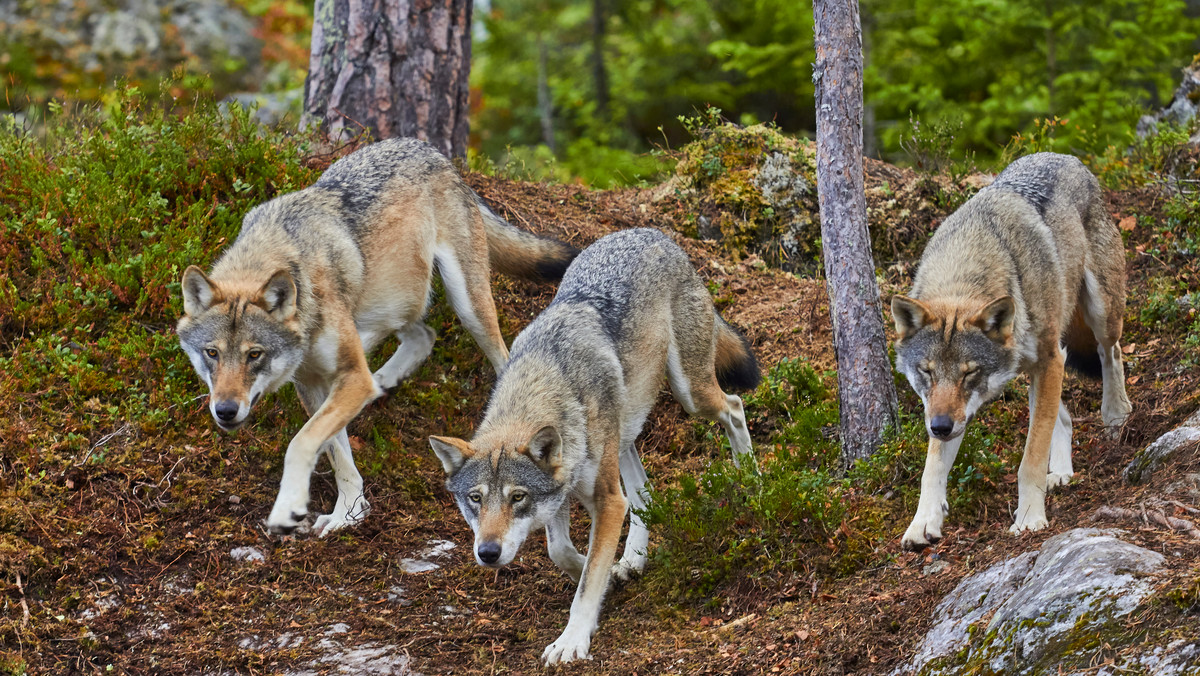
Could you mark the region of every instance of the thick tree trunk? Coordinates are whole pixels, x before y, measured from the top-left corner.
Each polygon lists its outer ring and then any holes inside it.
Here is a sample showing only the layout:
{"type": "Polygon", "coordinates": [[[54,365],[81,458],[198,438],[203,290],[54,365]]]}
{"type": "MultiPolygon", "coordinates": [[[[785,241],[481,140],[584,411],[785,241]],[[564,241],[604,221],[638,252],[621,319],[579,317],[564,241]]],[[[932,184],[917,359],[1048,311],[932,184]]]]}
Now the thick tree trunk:
{"type": "Polygon", "coordinates": [[[874,452],[882,441],[885,430],[897,422],[897,398],[887,352],[887,345],[866,218],[862,150],[862,50],[857,0],[814,0],[816,62],[815,67],[817,131],[817,174],[824,261],[832,318],[839,387],[842,458],[845,468],[874,452]]]}
{"type": "Polygon", "coordinates": [[[305,88],[305,122],[321,124],[332,139],[343,139],[367,128],[376,139],[400,136],[423,138],[449,156],[464,156],[467,147],[472,0],[315,0],[310,67],[305,88]]]}

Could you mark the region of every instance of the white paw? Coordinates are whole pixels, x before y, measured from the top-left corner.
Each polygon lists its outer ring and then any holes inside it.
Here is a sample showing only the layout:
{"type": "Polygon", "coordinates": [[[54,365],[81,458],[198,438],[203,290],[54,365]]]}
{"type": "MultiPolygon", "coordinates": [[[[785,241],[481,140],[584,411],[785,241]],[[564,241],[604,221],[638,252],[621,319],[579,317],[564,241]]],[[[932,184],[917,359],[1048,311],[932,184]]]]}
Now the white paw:
{"type": "Polygon", "coordinates": [[[1128,399],[1111,406],[1102,406],[1102,419],[1107,430],[1110,435],[1115,436],[1121,426],[1125,423],[1132,411],[1132,406],[1128,399]]]}
{"type": "Polygon", "coordinates": [[[542,656],[542,662],[547,666],[583,659],[593,659],[589,653],[590,641],[590,632],[573,632],[569,627],[555,642],[546,647],[542,656]]]}
{"type": "Polygon", "coordinates": [[[1047,476],[1046,484],[1047,490],[1058,487],[1068,485],[1073,477],[1073,473],[1062,473],[1050,472],[1047,476]]]}
{"type": "Polygon", "coordinates": [[[623,583],[631,580],[639,576],[644,569],[646,560],[645,557],[636,557],[632,559],[623,558],[612,566],[611,573],[614,578],[623,583]]]}
{"type": "Polygon", "coordinates": [[[280,534],[284,535],[306,530],[304,523],[307,517],[307,506],[296,501],[284,500],[282,494],[275,503],[266,523],[269,531],[274,534],[280,534]]]}
{"type": "Polygon", "coordinates": [[[948,513],[948,504],[944,502],[940,505],[940,511],[930,510],[923,514],[920,509],[902,538],[902,548],[909,551],[919,551],[938,542],[942,537],[941,528],[943,524],[945,514],[948,513]]]}
{"type": "Polygon", "coordinates": [[[1048,526],[1047,518],[1043,515],[1033,516],[1023,519],[1019,519],[1009,528],[1011,534],[1018,535],[1025,531],[1036,531],[1044,529],[1048,526]]]}
{"type": "Polygon", "coordinates": [[[369,514],[370,508],[365,498],[359,498],[355,503],[355,508],[348,510],[335,509],[332,513],[318,517],[313,526],[313,531],[320,539],[337,530],[358,524],[369,514]]]}

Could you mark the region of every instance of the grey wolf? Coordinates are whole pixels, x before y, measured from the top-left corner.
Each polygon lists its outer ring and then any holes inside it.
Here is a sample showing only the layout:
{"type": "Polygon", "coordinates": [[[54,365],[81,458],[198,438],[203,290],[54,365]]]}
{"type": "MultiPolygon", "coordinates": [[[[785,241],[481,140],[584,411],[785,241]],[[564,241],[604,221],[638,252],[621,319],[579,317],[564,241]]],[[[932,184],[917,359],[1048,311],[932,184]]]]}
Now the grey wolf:
{"type": "Polygon", "coordinates": [[[360,521],[369,510],[344,428],[366,404],[411,374],[431,351],[435,334],[422,320],[426,314],[435,267],[441,277],[451,306],[498,372],[509,357],[499,329],[489,281],[491,266],[505,273],[533,278],[558,279],[576,253],[572,246],[519,231],[491,212],[461,179],[447,159],[428,144],[412,139],[391,139],[367,146],[333,163],[314,185],[260,204],[245,216],[241,232],[208,274],[193,265],[182,276],[184,315],[176,326],[181,345],[210,391],[210,410],[218,426],[229,431],[242,426],[259,397],[292,381],[309,419],[290,442],[286,453],[280,491],[267,522],[271,532],[288,533],[300,526],[307,516],[310,477],[322,449],[329,453],[338,488],[335,510],[316,519],[313,528],[319,536],[360,521]],[[399,348],[376,373],[370,373],[366,356],[389,333],[400,339],[399,348]]]}
{"type": "Polygon", "coordinates": [[[983,404],[998,396],[1018,373],[1029,374],[1030,426],[1018,475],[1018,503],[1012,533],[1047,527],[1044,499],[1047,489],[1068,483],[1073,475],[1071,456],[1071,418],[1061,399],[1064,366],[1103,378],[1102,419],[1111,430],[1123,423],[1132,409],[1125,391],[1120,345],[1125,301],[1124,251],[1120,233],[1108,216],[1097,180],[1076,157],[1040,152],[1014,161],[993,183],[976,194],[937,229],[925,248],[910,296],[893,296],[891,307],[897,335],[896,364],[923,401],[930,440],[917,512],[902,540],[903,547],[916,550],[938,541],[947,511],[946,483],[967,424],[983,404]]]}
{"type": "Polygon", "coordinates": [[[627,507],[644,508],[646,475],[634,443],[657,397],[665,373],[675,398],[690,413],[721,422],[736,460],[753,457],[741,399],[722,388],[754,388],[760,371],[746,341],[717,315],[707,291],[683,251],[664,234],[645,228],[609,234],[584,250],[566,272],[553,302],[514,340],[511,362],[498,380],[484,418],[471,441],[436,436],[429,439],[448,476],[446,485],[474,533],[474,553],[478,564],[496,568],[510,563],[530,531],[545,527],[550,558],[578,584],[566,629],[541,655],[546,665],[586,658],[611,573],[624,580],[645,567],[648,532],[635,511],[622,559],[613,563],[627,507]],[[569,496],[579,500],[589,512],[593,523],[586,558],[576,550],[569,537],[569,496]]]}

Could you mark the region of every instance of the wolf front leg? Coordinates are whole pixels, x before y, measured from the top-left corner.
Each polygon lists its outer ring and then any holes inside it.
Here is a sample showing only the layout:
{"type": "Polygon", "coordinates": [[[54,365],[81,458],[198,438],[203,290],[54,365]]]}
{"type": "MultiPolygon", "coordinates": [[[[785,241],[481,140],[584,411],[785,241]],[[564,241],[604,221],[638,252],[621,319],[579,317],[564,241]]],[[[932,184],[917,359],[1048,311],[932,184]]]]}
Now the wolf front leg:
{"type": "Polygon", "coordinates": [[[615,442],[606,446],[593,495],[592,515],[593,521],[586,563],[572,603],[568,624],[560,636],[543,651],[542,660],[546,666],[580,659],[590,659],[589,649],[591,637],[597,627],[602,601],[607,590],[627,507],[627,503],[621,489],[619,462],[620,446],[615,442]]]}
{"type": "MultiPolygon", "coordinates": [[[[369,370],[360,345],[355,342],[341,341],[338,358],[338,373],[327,397],[290,443],[285,456],[280,491],[267,521],[268,529],[274,533],[286,534],[295,530],[306,517],[310,482],[322,445],[340,432],[344,437],[344,427],[372,400],[382,393],[369,370]]],[[[357,478],[357,497],[361,499],[361,479],[353,465],[347,438],[334,440],[330,449],[333,468],[338,479],[339,499],[335,512],[317,523],[320,536],[354,522],[355,514],[365,515],[365,500],[360,504],[353,494],[357,478]]]]}
{"type": "Polygon", "coordinates": [[[930,438],[927,455],[927,460],[922,478],[920,498],[914,519],[903,536],[902,545],[905,550],[918,551],[939,541],[942,536],[941,528],[948,509],[946,494],[948,476],[964,436],[960,435],[948,441],[930,438]]]}
{"type": "Polygon", "coordinates": [[[1018,470],[1018,505],[1014,523],[1010,528],[1011,533],[1017,534],[1026,530],[1034,531],[1044,529],[1048,524],[1045,512],[1045,500],[1051,448],[1055,429],[1059,423],[1064,361],[1061,353],[1055,348],[1052,357],[1045,359],[1045,367],[1032,374],[1031,388],[1035,393],[1031,400],[1030,428],[1022,460],[1018,470]]]}

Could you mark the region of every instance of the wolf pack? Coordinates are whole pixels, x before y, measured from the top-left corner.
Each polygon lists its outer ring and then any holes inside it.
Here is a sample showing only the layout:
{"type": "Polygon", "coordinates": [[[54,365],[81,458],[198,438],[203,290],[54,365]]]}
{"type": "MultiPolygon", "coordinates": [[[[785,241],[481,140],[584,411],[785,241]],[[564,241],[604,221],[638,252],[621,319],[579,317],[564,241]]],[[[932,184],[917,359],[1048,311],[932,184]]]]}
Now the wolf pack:
{"type": "MultiPolygon", "coordinates": [[[[749,341],[721,317],[689,257],[668,235],[650,228],[609,233],[583,250],[518,229],[491,211],[440,152],[418,139],[391,139],[368,145],[336,161],[308,188],[274,198],[247,213],[240,233],[208,273],[193,265],[182,274],[183,315],[177,327],[180,344],[209,390],[209,409],[218,427],[230,432],[245,424],[259,398],[291,382],[309,418],[287,445],[279,491],[265,524],[273,534],[310,530],[319,537],[361,522],[371,511],[345,428],[367,404],[411,375],[432,351],[436,333],[424,323],[437,273],[450,305],[497,373],[488,407],[471,440],[432,435],[428,442],[446,474],[446,488],[474,533],[473,554],[478,565],[497,568],[511,563],[529,534],[544,528],[550,559],[577,584],[566,627],[540,656],[546,665],[589,658],[604,596],[613,580],[628,581],[646,566],[649,535],[639,513],[647,504],[647,475],[635,444],[665,380],[683,410],[722,425],[736,464],[756,464],[740,392],[756,388],[761,374],[749,341]],[[552,302],[506,347],[489,283],[492,269],[508,275],[559,284],[552,302]],[[309,516],[310,480],[322,452],[328,455],[338,489],[331,513],[309,516]],[[571,501],[578,501],[592,518],[586,554],[578,552],[570,537],[571,501]],[[395,352],[372,374],[367,355],[389,335],[399,342],[395,352]],[[617,552],[626,516],[630,526],[619,559],[617,552]]],[[[909,295],[892,297],[896,363],[923,403],[929,443],[916,514],[901,540],[905,549],[919,550],[939,541],[948,511],[947,479],[969,421],[1019,374],[1028,374],[1030,419],[1024,454],[1017,473],[1018,502],[1012,532],[1046,529],[1045,493],[1072,480],[1072,419],[1061,399],[1064,368],[1102,379],[1101,417],[1106,428],[1119,429],[1130,413],[1119,343],[1125,304],[1125,251],[1095,178],[1075,157],[1040,152],[1017,160],[937,227],[925,249],[909,295]]]]}

